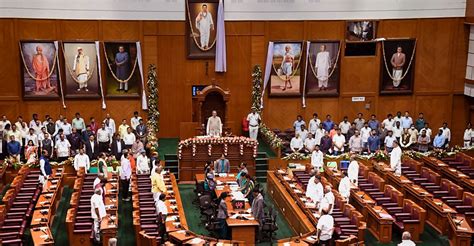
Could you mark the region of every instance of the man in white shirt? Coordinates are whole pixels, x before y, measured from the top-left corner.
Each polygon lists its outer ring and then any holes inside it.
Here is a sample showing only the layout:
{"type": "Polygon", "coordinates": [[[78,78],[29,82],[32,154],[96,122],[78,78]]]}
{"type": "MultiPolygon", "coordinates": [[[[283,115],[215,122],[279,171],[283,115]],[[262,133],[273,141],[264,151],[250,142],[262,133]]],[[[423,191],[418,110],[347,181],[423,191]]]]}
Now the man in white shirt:
{"type": "Polygon", "coordinates": [[[39,119],[38,116],[39,115],[35,113],[32,115],[32,119],[29,123],[29,128],[33,128],[33,127],[39,119]]]}
{"type": "Polygon", "coordinates": [[[410,118],[409,113],[410,112],[406,111],[404,117],[401,118],[401,125],[403,129],[407,129],[410,128],[413,123],[413,121],[411,117],[410,118]]]}
{"type": "Polygon", "coordinates": [[[325,130],[323,128],[322,124],[320,124],[314,135],[314,138],[316,142],[316,145],[320,145],[321,143],[321,139],[325,134],[325,130]]]}
{"type": "Polygon", "coordinates": [[[385,138],[384,142],[385,146],[385,148],[389,153],[391,152],[393,148],[393,144],[396,139],[393,135],[393,131],[388,131],[387,134],[388,134],[385,138]]]}
{"type": "Polygon", "coordinates": [[[425,123],[424,126],[425,127],[420,130],[420,134],[424,129],[426,131],[426,135],[430,137],[430,139],[432,135],[432,131],[429,127],[429,123],[425,123]]]}
{"type": "Polygon", "coordinates": [[[128,202],[126,201],[130,201],[129,194],[129,189],[131,173],[132,170],[130,161],[128,158],[130,153],[126,152],[125,152],[122,157],[120,163],[121,161],[120,172],[120,179],[122,191],[122,200],[128,202]]]}
{"type": "Polygon", "coordinates": [[[87,174],[90,167],[90,160],[88,156],[84,153],[84,149],[80,147],[79,152],[75,157],[74,160],[74,167],[77,172],[78,170],[79,172],[80,168],[85,168],[85,171],[87,174]]]}
{"type": "MultiPolygon", "coordinates": [[[[64,116],[60,114],[58,118],[59,119],[55,121],[55,125],[56,131],[60,129],[62,125],[64,118],[64,116]]],[[[54,133],[53,135],[55,135],[54,133]]]]}
{"type": "Polygon", "coordinates": [[[108,130],[107,131],[105,123],[102,123],[102,127],[101,128],[97,130],[97,139],[99,146],[99,152],[107,152],[111,142],[111,136],[112,136],[108,130]]]}
{"type": "Polygon", "coordinates": [[[362,140],[362,144],[364,148],[367,148],[368,146],[368,139],[370,136],[371,130],[373,130],[369,127],[367,121],[365,124],[364,122],[364,126],[365,127],[361,128],[360,132],[362,140]]]}
{"type": "Polygon", "coordinates": [[[309,122],[309,132],[315,135],[317,130],[319,127],[321,123],[321,121],[318,117],[318,114],[314,112],[313,117],[309,122]]]}
{"type": "Polygon", "coordinates": [[[104,122],[107,130],[109,130],[109,131],[111,135],[115,134],[116,130],[116,125],[114,119],[113,120],[108,112],[106,115],[106,117],[103,122],[104,122]]]}
{"type": "Polygon", "coordinates": [[[334,207],[335,201],[335,197],[333,193],[332,194],[332,190],[331,186],[327,185],[326,185],[324,189],[324,195],[321,201],[321,205],[319,208],[319,212],[321,213],[323,209],[328,209],[328,214],[332,214],[334,207]]]}
{"type": "Polygon", "coordinates": [[[384,120],[383,120],[382,124],[384,125],[385,129],[389,130],[389,131],[393,130],[394,124],[395,126],[395,120],[391,117],[393,117],[392,114],[388,114],[386,119],[384,120]]]}
{"type": "Polygon", "coordinates": [[[2,115],[2,120],[0,122],[0,131],[4,131],[5,126],[8,124],[11,126],[11,122],[7,119],[6,115],[2,115]]]}
{"type": "Polygon", "coordinates": [[[316,145],[316,141],[311,133],[308,133],[308,137],[304,140],[305,151],[308,153],[312,153],[316,145]]]}
{"type": "Polygon", "coordinates": [[[321,181],[320,183],[320,178],[317,174],[315,177],[314,175],[314,182],[308,182],[307,188],[305,193],[306,197],[310,198],[316,205],[316,208],[319,208],[319,205],[323,197],[324,193],[323,187],[321,181]]]}
{"type": "Polygon", "coordinates": [[[401,125],[402,120],[402,116],[400,111],[399,110],[396,114],[396,116],[394,118],[395,122],[400,122],[401,125]]]}
{"type": "Polygon", "coordinates": [[[102,219],[107,215],[105,205],[103,201],[102,193],[102,189],[95,189],[94,191],[94,195],[92,196],[90,200],[91,208],[91,216],[93,220],[94,224],[93,227],[95,240],[99,242],[100,240],[100,224],[102,219]]]}
{"type": "Polygon", "coordinates": [[[329,213],[328,215],[328,210],[325,209],[321,211],[322,216],[318,219],[317,228],[317,232],[316,234],[318,245],[325,246],[330,246],[334,230],[334,219],[329,213]]]}
{"type": "Polygon", "coordinates": [[[133,118],[132,116],[130,123],[131,121],[131,126],[133,130],[136,130],[136,128],[139,124],[139,120],[142,119],[139,115],[137,111],[135,111],[134,114],[133,118]]]}
{"type": "Polygon", "coordinates": [[[305,126],[306,125],[303,125],[299,128],[301,128],[301,132],[300,130],[299,134],[303,142],[306,140],[309,133],[305,126]]]}
{"type": "Polygon", "coordinates": [[[348,176],[348,177],[353,184],[357,186],[358,184],[359,170],[359,166],[358,162],[355,158],[355,156],[351,156],[350,159],[351,162],[350,163],[347,170],[348,176]]]}
{"type": "Polygon", "coordinates": [[[128,127],[127,133],[122,137],[124,142],[125,146],[126,149],[130,149],[135,141],[136,141],[136,137],[131,127],[128,127]]]}
{"type": "Polygon", "coordinates": [[[218,116],[217,115],[217,111],[213,110],[212,113],[211,117],[209,117],[207,122],[206,129],[206,133],[208,136],[215,137],[220,137],[222,134],[222,130],[223,124],[220,117],[218,116]]]}
{"type": "Polygon", "coordinates": [[[464,132],[463,138],[464,142],[464,147],[467,148],[471,147],[473,136],[474,138],[474,131],[472,130],[472,126],[469,122],[464,132]]]}
{"type": "Polygon", "coordinates": [[[316,145],[312,153],[311,158],[311,163],[314,169],[319,170],[323,167],[323,157],[324,155],[321,150],[320,152],[319,145],[316,145]]]}
{"type": "Polygon", "coordinates": [[[349,148],[351,152],[355,153],[359,153],[362,151],[363,147],[363,143],[362,138],[358,130],[355,130],[355,134],[349,139],[349,148]]]}
{"type": "Polygon", "coordinates": [[[259,125],[259,121],[261,120],[260,116],[257,112],[255,108],[252,108],[252,112],[247,116],[247,120],[249,123],[249,137],[253,139],[257,139],[258,135],[259,125]]]}
{"type": "Polygon", "coordinates": [[[390,154],[390,166],[392,170],[395,174],[397,176],[401,176],[401,163],[402,151],[397,141],[394,141],[393,143],[393,147],[394,147],[390,154]]]}
{"type": "Polygon", "coordinates": [[[301,139],[299,134],[297,132],[295,136],[295,137],[292,138],[290,144],[290,148],[294,153],[302,151],[304,146],[303,143],[302,139],[301,139]]]}
{"type": "Polygon", "coordinates": [[[95,189],[95,187],[102,181],[100,180],[104,178],[104,174],[103,173],[99,173],[98,175],[94,180],[92,188],[95,189]]]}
{"type": "Polygon", "coordinates": [[[165,219],[168,213],[168,208],[165,203],[166,198],[166,194],[162,193],[161,192],[158,199],[156,199],[155,203],[156,211],[158,215],[161,214],[162,218],[165,219]]]}
{"type": "Polygon", "coordinates": [[[150,170],[149,164],[149,160],[147,156],[146,157],[146,152],[143,150],[137,158],[136,168],[137,174],[149,174],[150,170]]]}
{"type": "Polygon", "coordinates": [[[126,133],[127,135],[128,130],[130,127],[127,123],[126,119],[123,119],[121,124],[120,125],[118,129],[118,132],[120,136],[123,140],[124,137],[126,133]]]}
{"type": "Polygon", "coordinates": [[[411,240],[411,236],[410,232],[406,231],[404,233],[403,231],[402,238],[402,242],[397,246],[416,246],[416,244],[411,240]]]}
{"type": "Polygon", "coordinates": [[[365,122],[366,122],[365,119],[361,118],[363,117],[363,114],[362,113],[358,113],[358,117],[354,120],[354,122],[356,125],[356,129],[359,130],[363,127],[365,122]]]}
{"type": "Polygon", "coordinates": [[[304,121],[302,116],[300,115],[298,115],[297,118],[298,119],[294,122],[293,127],[296,133],[299,133],[301,131],[301,127],[302,125],[306,125],[305,121],[304,121]]]}
{"type": "Polygon", "coordinates": [[[396,121],[395,126],[392,131],[393,131],[393,136],[398,140],[396,141],[400,141],[400,139],[403,133],[403,128],[401,127],[401,123],[398,121],[396,121]]]}
{"type": "Polygon", "coordinates": [[[344,136],[341,134],[341,130],[339,129],[337,129],[335,134],[332,139],[334,155],[337,155],[344,152],[344,145],[346,140],[344,136]]]}
{"type": "Polygon", "coordinates": [[[444,122],[442,127],[438,129],[444,130],[443,131],[443,135],[445,139],[445,146],[443,147],[448,147],[451,139],[451,132],[449,128],[448,129],[448,125],[447,122],[444,122]]]}
{"type": "Polygon", "coordinates": [[[70,148],[71,146],[68,140],[66,139],[65,138],[64,134],[61,134],[59,139],[56,143],[54,147],[56,150],[56,155],[58,159],[59,163],[60,162],[64,161],[69,158],[70,152],[70,148]]]}
{"type": "Polygon", "coordinates": [[[351,123],[348,121],[348,117],[346,116],[344,116],[343,121],[342,120],[339,124],[339,128],[341,129],[341,133],[347,138],[347,134],[351,126],[351,123]]]}
{"type": "Polygon", "coordinates": [[[64,118],[63,121],[60,126],[60,129],[63,129],[63,133],[65,136],[69,136],[72,132],[72,125],[69,123],[68,122],[66,118],[64,118]]]}
{"type": "Polygon", "coordinates": [[[25,145],[27,145],[30,140],[33,142],[33,145],[38,147],[39,146],[38,143],[38,138],[33,128],[30,128],[29,131],[28,135],[25,136],[25,145]]]}
{"type": "Polygon", "coordinates": [[[339,184],[338,190],[342,197],[345,198],[346,202],[348,203],[349,201],[351,185],[351,182],[345,171],[343,171],[342,174],[342,178],[339,184]]]}

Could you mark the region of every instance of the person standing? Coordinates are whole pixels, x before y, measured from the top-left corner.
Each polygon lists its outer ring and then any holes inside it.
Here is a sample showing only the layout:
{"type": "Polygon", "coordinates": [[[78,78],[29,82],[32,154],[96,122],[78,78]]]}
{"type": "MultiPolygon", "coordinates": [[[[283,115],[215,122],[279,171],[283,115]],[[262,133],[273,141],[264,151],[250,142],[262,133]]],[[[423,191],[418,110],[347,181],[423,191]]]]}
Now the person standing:
{"type": "Polygon", "coordinates": [[[291,79],[291,78],[293,74],[293,70],[295,58],[291,52],[291,47],[290,45],[286,45],[284,49],[285,49],[282,61],[280,68],[283,75],[285,75],[285,80],[284,88],[281,90],[284,91],[287,89],[287,84],[289,84],[288,88],[290,89],[292,88],[291,79]]]}
{"type": "Polygon", "coordinates": [[[65,138],[64,134],[61,134],[59,140],[55,143],[56,155],[59,162],[60,162],[64,161],[68,159],[71,153],[71,145],[67,139],[65,138]]]}
{"type": "MultiPolygon", "coordinates": [[[[308,127],[309,132],[313,134],[314,136],[316,135],[316,131],[320,128],[321,121],[318,117],[318,115],[317,113],[313,113],[313,117],[309,122],[309,129],[308,127]]],[[[322,138],[322,135],[321,136],[322,138]]]]}
{"type": "Polygon", "coordinates": [[[339,129],[337,129],[335,134],[332,139],[334,155],[336,155],[340,154],[344,152],[345,137],[341,134],[341,130],[339,129]]]}
{"type": "Polygon", "coordinates": [[[102,123],[102,127],[101,128],[97,130],[97,138],[99,146],[99,152],[108,152],[111,140],[111,134],[106,128],[106,127],[105,123],[102,123]]]}
{"type": "Polygon", "coordinates": [[[323,187],[321,182],[320,181],[321,177],[317,175],[315,175],[313,180],[310,179],[307,186],[305,194],[305,196],[311,199],[311,201],[315,203],[317,209],[320,207],[320,203],[323,197],[324,193],[323,187]]]}
{"type": "MultiPolygon", "coordinates": [[[[370,153],[374,153],[380,149],[381,141],[380,137],[376,134],[376,130],[372,129],[371,134],[368,139],[368,145],[367,147],[369,155],[370,153]]],[[[382,127],[383,129],[383,124],[382,127]]]]}
{"type": "Polygon", "coordinates": [[[411,117],[410,116],[408,111],[405,111],[405,113],[404,117],[402,117],[401,121],[401,125],[403,129],[408,129],[413,125],[413,121],[411,117]]]}
{"type": "Polygon", "coordinates": [[[384,121],[383,119],[382,125],[384,125],[385,129],[387,129],[389,131],[393,130],[393,128],[395,125],[395,119],[394,121],[393,116],[392,114],[388,114],[386,119],[384,121]]]}
{"type": "Polygon", "coordinates": [[[97,157],[99,153],[99,146],[95,139],[94,135],[90,135],[84,145],[85,145],[85,151],[90,160],[95,160],[97,157]]]}
{"type": "Polygon", "coordinates": [[[79,152],[74,158],[74,167],[76,171],[76,172],[80,170],[80,168],[85,168],[85,173],[88,173],[90,166],[90,161],[89,156],[84,153],[84,149],[80,147],[79,152]]]}
{"type": "Polygon", "coordinates": [[[89,56],[85,55],[82,47],[77,47],[77,54],[74,56],[73,65],[72,69],[76,77],[76,82],[77,82],[79,87],[78,87],[77,91],[81,91],[83,88],[87,93],[87,90],[88,92],[87,83],[89,79],[90,71],[89,56]]]}
{"type": "Polygon", "coordinates": [[[39,161],[41,176],[40,174],[39,180],[41,184],[44,184],[49,177],[52,173],[52,168],[49,161],[49,153],[46,149],[42,150],[42,154],[40,157],[40,161],[39,161]]]}
{"type": "Polygon", "coordinates": [[[360,135],[358,130],[356,130],[354,135],[349,139],[349,147],[351,152],[356,153],[361,153],[363,149],[363,141],[361,136],[360,135]]]}
{"type": "Polygon", "coordinates": [[[261,227],[264,217],[264,206],[265,206],[263,197],[260,190],[258,188],[254,188],[253,193],[254,200],[253,201],[251,207],[251,211],[254,218],[259,222],[260,226],[261,227]]]}
{"type": "Polygon", "coordinates": [[[103,122],[104,123],[107,130],[109,131],[111,137],[112,135],[115,134],[116,130],[116,124],[114,119],[112,118],[111,117],[109,113],[108,114],[107,112],[106,117],[103,122]]]}
{"type": "Polygon", "coordinates": [[[429,137],[426,133],[426,130],[422,130],[420,135],[417,140],[418,146],[418,151],[423,152],[424,152],[428,151],[429,147],[430,146],[428,146],[431,141],[430,136],[429,137]]]}
{"type": "Polygon", "coordinates": [[[135,133],[133,133],[133,129],[130,127],[128,127],[127,132],[122,136],[121,137],[123,140],[125,144],[125,148],[127,149],[131,149],[133,144],[137,139],[136,138],[135,133]]]}
{"type": "Polygon", "coordinates": [[[249,137],[253,139],[257,139],[258,135],[259,125],[260,120],[261,120],[260,116],[257,112],[255,108],[252,108],[252,112],[247,116],[247,120],[249,123],[249,137]]]}
{"type": "Polygon", "coordinates": [[[138,155],[137,160],[137,166],[136,170],[137,174],[148,174],[150,173],[149,160],[147,156],[145,151],[141,151],[140,155],[138,155]]]}
{"type": "Polygon", "coordinates": [[[321,213],[322,210],[326,209],[328,210],[328,214],[332,214],[334,207],[335,201],[335,197],[333,193],[332,194],[332,190],[331,186],[327,185],[326,185],[324,189],[324,195],[321,201],[321,206],[320,204],[319,212],[321,213]]]}
{"type": "Polygon", "coordinates": [[[395,174],[397,176],[401,176],[401,165],[402,151],[397,141],[394,141],[393,143],[393,147],[394,147],[390,154],[390,166],[392,170],[395,174]]]}
{"type": "Polygon", "coordinates": [[[217,218],[219,225],[219,239],[227,239],[228,237],[228,230],[226,220],[229,216],[228,215],[228,210],[226,202],[227,196],[228,198],[228,193],[226,192],[222,192],[219,198],[219,200],[217,212],[217,218]]]}
{"type": "Polygon", "coordinates": [[[222,154],[220,158],[214,162],[214,170],[217,174],[224,173],[229,173],[230,171],[230,164],[228,159],[226,159],[224,154],[222,154]]]}
{"type": "Polygon", "coordinates": [[[102,189],[98,188],[94,190],[94,196],[93,194],[90,200],[91,210],[91,216],[93,220],[93,231],[94,239],[96,242],[100,242],[100,224],[103,218],[105,218],[107,214],[105,206],[102,195],[102,189]]]}
{"type": "Polygon", "coordinates": [[[424,126],[426,122],[424,118],[424,114],[423,113],[419,113],[419,116],[415,123],[415,126],[418,131],[421,132],[421,130],[424,126]]]}
{"type": "Polygon", "coordinates": [[[346,201],[348,203],[349,201],[351,185],[351,182],[347,175],[347,172],[343,171],[342,174],[342,178],[339,184],[338,190],[341,195],[346,201]]]}
{"type": "Polygon", "coordinates": [[[354,122],[356,125],[356,129],[360,131],[364,126],[365,120],[364,118],[363,120],[363,115],[362,113],[358,113],[357,117],[354,121],[354,122]]]}
{"type": "Polygon", "coordinates": [[[195,25],[198,31],[199,31],[200,43],[200,48],[203,49],[210,49],[209,45],[211,30],[214,31],[214,23],[212,15],[208,10],[208,8],[207,4],[202,4],[201,9],[201,10],[198,14],[195,19],[195,25]]]}
{"type": "Polygon", "coordinates": [[[150,178],[151,180],[151,191],[153,195],[155,201],[160,198],[158,197],[162,194],[166,194],[166,187],[163,179],[162,172],[162,166],[157,166],[152,174],[150,178]]]}
{"type": "Polygon", "coordinates": [[[328,86],[329,75],[329,71],[331,66],[331,59],[330,54],[327,50],[326,45],[322,44],[324,45],[321,45],[319,51],[316,56],[315,66],[316,74],[317,72],[316,77],[318,80],[318,85],[319,91],[324,90],[326,90],[328,86]]]}
{"type": "Polygon", "coordinates": [[[472,124],[470,123],[468,123],[466,128],[464,132],[463,138],[464,142],[464,147],[467,148],[471,147],[472,143],[472,139],[474,138],[474,131],[472,129],[472,124]]]}
{"type": "Polygon", "coordinates": [[[118,53],[116,53],[115,58],[116,72],[116,76],[120,81],[116,81],[119,83],[119,87],[116,91],[123,91],[128,92],[128,82],[127,80],[130,75],[129,58],[129,53],[125,51],[124,46],[119,46],[118,53]]]}
{"type": "Polygon", "coordinates": [[[131,126],[133,130],[136,130],[136,128],[140,123],[140,119],[141,121],[142,117],[140,117],[137,111],[135,111],[132,118],[131,119],[130,124],[131,122],[131,126]]]}
{"type": "Polygon", "coordinates": [[[433,147],[437,149],[443,149],[445,147],[446,139],[444,135],[444,133],[442,129],[439,129],[439,131],[437,135],[435,137],[433,143],[433,147]]]}
{"type": "Polygon", "coordinates": [[[115,134],[114,139],[111,145],[111,154],[116,157],[115,158],[116,160],[120,160],[120,158],[124,149],[126,149],[124,141],[120,138],[119,134],[115,134]]]}
{"type": "MultiPolygon", "coordinates": [[[[119,133],[121,138],[124,139],[125,134],[127,134],[128,130],[130,127],[127,123],[126,119],[122,119],[122,122],[119,127],[118,130],[119,133]]],[[[132,130],[133,132],[133,129],[132,130]]]]}
{"type": "Polygon", "coordinates": [[[322,123],[323,127],[323,129],[327,132],[331,131],[334,127],[334,123],[331,118],[331,115],[328,114],[326,117],[326,120],[322,123]]]}
{"type": "Polygon", "coordinates": [[[217,111],[213,110],[212,112],[212,116],[208,118],[206,130],[206,134],[209,136],[214,137],[220,137],[222,134],[222,122],[220,117],[218,116],[217,115],[217,111]]]}
{"type": "Polygon", "coordinates": [[[148,129],[146,125],[143,120],[144,119],[139,119],[139,123],[136,127],[135,129],[137,137],[138,138],[139,138],[142,143],[145,144],[146,142],[146,138],[148,133],[148,129]]]}
{"type": "Polygon", "coordinates": [[[315,170],[321,170],[323,166],[324,162],[323,163],[323,158],[324,154],[320,151],[319,146],[320,145],[316,145],[312,153],[311,158],[311,164],[315,170]]]}
{"type": "Polygon", "coordinates": [[[402,233],[402,242],[397,246],[416,246],[415,241],[414,243],[411,239],[411,235],[410,232],[406,231],[402,233]]]}
{"type": "Polygon", "coordinates": [[[294,153],[298,153],[302,152],[304,145],[303,141],[300,137],[299,133],[296,133],[295,137],[292,138],[290,142],[290,148],[293,154],[294,153]]]}
{"type": "Polygon", "coordinates": [[[131,168],[131,164],[128,158],[129,153],[127,152],[125,153],[124,153],[121,159],[120,178],[122,190],[122,200],[125,201],[130,201],[129,194],[129,188],[131,173],[132,172],[131,168]]]}
{"type": "Polygon", "coordinates": [[[443,132],[443,135],[445,139],[444,147],[447,148],[449,145],[451,138],[451,132],[449,128],[448,129],[448,125],[447,122],[444,122],[442,127],[440,128],[443,132]]]}
{"type": "Polygon", "coordinates": [[[334,219],[329,213],[327,209],[323,209],[321,212],[321,217],[318,219],[316,236],[318,245],[323,246],[331,246],[331,242],[334,229],[334,219]]]}
{"type": "Polygon", "coordinates": [[[339,124],[339,128],[341,129],[341,133],[345,136],[347,142],[348,140],[349,142],[350,137],[348,137],[348,132],[351,127],[351,123],[348,121],[348,117],[346,116],[344,116],[343,121],[342,120],[339,124]]]}
{"type": "Polygon", "coordinates": [[[347,172],[348,177],[353,184],[357,186],[358,185],[359,169],[359,165],[354,155],[353,154],[350,158],[350,163],[348,167],[347,172]]]}
{"type": "Polygon", "coordinates": [[[396,53],[393,54],[391,59],[392,71],[393,87],[398,88],[401,82],[403,75],[403,67],[405,63],[405,55],[402,51],[402,47],[398,45],[396,53]]]}
{"type": "Polygon", "coordinates": [[[41,45],[37,45],[39,46],[36,46],[36,54],[33,55],[32,61],[32,65],[34,72],[36,82],[35,87],[35,91],[38,92],[51,88],[51,85],[49,75],[50,71],[49,62],[47,58],[43,53],[43,48],[41,45]]]}
{"type": "Polygon", "coordinates": [[[84,120],[80,115],[80,113],[76,113],[75,116],[75,117],[72,121],[72,127],[76,129],[80,133],[84,130],[86,129],[85,121],[84,120]]]}

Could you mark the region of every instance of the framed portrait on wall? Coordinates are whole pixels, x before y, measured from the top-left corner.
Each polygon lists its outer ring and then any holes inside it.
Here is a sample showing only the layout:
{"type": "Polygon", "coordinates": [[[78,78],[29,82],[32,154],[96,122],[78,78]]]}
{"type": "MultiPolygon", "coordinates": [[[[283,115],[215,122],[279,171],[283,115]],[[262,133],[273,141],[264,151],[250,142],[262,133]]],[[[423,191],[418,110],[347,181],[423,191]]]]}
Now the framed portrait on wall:
{"type": "Polygon", "coordinates": [[[309,42],[309,51],[306,75],[306,80],[305,87],[307,96],[339,96],[340,68],[341,42],[336,40],[317,40],[309,42]]]}
{"type": "Polygon", "coordinates": [[[186,34],[187,56],[190,59],[210,59],[215,57],[216,49],[217,23],[217,19],[219,0],[186,0],[186,34]]]}
{"type": "Polygon", "coordinates": [[[58,51],[55,45],[54,41],[20,41],[20,60],[23,97],[25,99],[58,99],[60,91],[59,84],[58,59],[57,60],[58,51]]]}
{"type": "Polygon", "coordinates": [[[99,69],[97,55],[98,51],[94,42],[79,42],[71,41],[71,42],[62,42],[64,61],[63,70],[65,74],[65,83],[63,83],[63,90],[66,98],[97,98],[100,96],[99,77],[99,69]]]}
{"type": "Polygon", "coordinates": [[[273,45],[273,53],[270,82],[270,96],[300,96],[302,93],[301,84],[303,48],[303,41],[276,41],[273,45]]]}
{"type": "Polygon", "coordinates": [[[376,37],[376,24],[377,22],[373,20],[356,20],[352,21],[346,21],[346,40],[349,41],[361,42],[374,40],[376,37]]]}
{"type": "Polygon", "coordinates": [[[416,39],[388,39],[382,42],[382,48],[380,80],[380,94],[410,94],[413,92],[416,46],[416,39]]]}
{"type": "Polygon", "coordinates": [[[107,97],[139,97],[141,92],[141,78],[138,57],[137,42],[104,42],[104,53],[106,64],[105,63],[106,70],[105,77],[106,85],[104,88],[107,97]]]}

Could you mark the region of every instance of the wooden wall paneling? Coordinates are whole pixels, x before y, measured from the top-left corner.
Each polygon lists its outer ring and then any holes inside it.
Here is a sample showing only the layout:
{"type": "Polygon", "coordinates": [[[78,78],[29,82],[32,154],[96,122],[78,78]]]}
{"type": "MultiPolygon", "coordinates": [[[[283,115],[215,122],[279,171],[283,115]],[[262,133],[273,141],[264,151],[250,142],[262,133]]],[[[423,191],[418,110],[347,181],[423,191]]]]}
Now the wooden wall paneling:
{"type": "Polygon", "coordinates": [[[450,72],[452,61],[455,55],[453,52],[454,41],[454,36],[453,32],[457,32],[456,19],[420,19],[418,32],[419,36],[417,47],[417,54],[415,78],[415,92],[439,92],[450,91],[452,87],[452,77],[450,72]]]}
{"type": "Polygon", "coordinates": [[[441,124],[445,121],[447,122],[449,127],[451,127],[452,117],[452,102],[451,95],[447,94],[445,95],[428,95],[416,96],[415,101],[416,108],[415,113],[417,114],[412,116],[418,117],[418,113],[423,112],[425,118],[430,125],[430,128],[434,131],[443,125],[441,124]]]}
{"type": "Polygon", "coordinates": [[[61,40],[67,41],[76,40],[84,40],[93,41],[98,40],[99,36],[99,32],[98,31],[99,27],[99,23],[96,21],[88,21],[66,20],[59,20],[60,28],[59,33],[61,40]]]}
{"type": "Polygon", "coordinates": [[[308,24],[306,34],[308,35],[305,37],[309,40],[317,40],[322,39],[333,40],[337,40],[344,41],[345,37],[345,21],[307,21],[308,24]]]}
{"type": "Polygon", "coordinates": [[[459,93],[463,94],[464,90],[464,86],[466,70],[467,57],[469,41],[469,26],[464,24],[464,19],[459,18],[455,27],[456,29],[455,35],[453,37],[453,43],[454,49],[453,56],[453,60],[451,68],[452,86],[452,91],[455,93],[459,93]]]}
{"type": "Polygon", "coordinates": [[[20,70],[19,55],[19,47],[15,37],[15,22],[11,19],[2,19],[0,22],[0,47],[2,47],[0,50],[0,56],[3,60],[9,62],[4,62],[0,68],[0,97],[14,97],[14,99],[18,100],[21,93],[19,79],[20,70]]]}
{"type": "Polygon", "coordinates": [[[414,38],[418,36],[418,20],[414,19],[407,20],[383,20],[379,21],[377,27],[376,34],[378,38],[414,38]]]}
{"type": "Polygon", "coordinates": [[[354,120],[357,116],[358,113],[362,113],[365,119],[369,119],[371,115],[376,113],[375,104],[375,97],[373,96],[366,96],[364,102],[352,102],[352,97],[350,96],[344,96],[340,98],[339,105],[340,110],[339,118],[334,120],[338,122],[342,121],[342,120],[344,116],[348,116],[349,121],[350,121],[354,120]],[[366,109],[366,104],[370,105],[369,109],[366,109]]]}
{"type": "Polygon", "coordinates": [[[20,106],[18,102],[19,101],[0,101],[0,116],[2,115],[6,115],[9,120],[12,121],[16,120],[17,116],[21,113],[20,110],[20,106]]]}
{"type": "Polygon", "coordinates": [[[347,57],[342,54],[341,68],[340,93],[343,95],[349,93],[351,94],[356,93],[362,94],[367,93],[378,93],[379,84],[380,64],[380,57],[378,56],[347,57]]]}
{"type": "Polygon", "coordinates": [[[468,122],[470,122],[469,98],[461,94],[453,96],[452,111],[452,116],[453,118],[451,124],[452,141],[454,141],[457,143],[461,143],[463,140],[463,134],[468,122]]]}
{"type": "Polygon", "coordinates": [[[122,40],[133,41],[138,41],[140,38],[140,21],[102,21],[102,30],[103,40],[108,41],[122,40]]]}
{"type": "MultiPolygon", "coordinates": [[[[396,112],[399,111],[403,113],[408,110],[412,114],[412,118],[416,114],[414,101],[412,96],[379,96],[378,101],[376,115],[379,121],[381,121],[386,118],[389,113],[395,116],[396,112]]],[[[426,120],[430,121],[429,119],[426,120]]]]}

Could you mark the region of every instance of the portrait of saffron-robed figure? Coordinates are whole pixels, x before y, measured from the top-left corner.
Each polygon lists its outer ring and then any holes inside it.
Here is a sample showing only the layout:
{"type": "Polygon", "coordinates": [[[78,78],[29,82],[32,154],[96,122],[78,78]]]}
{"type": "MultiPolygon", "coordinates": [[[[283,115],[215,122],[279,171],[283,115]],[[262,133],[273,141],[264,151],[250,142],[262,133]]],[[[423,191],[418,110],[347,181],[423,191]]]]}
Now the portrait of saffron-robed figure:
{"type": "Polygon", "coordinates": [[[382,49],[380,87],[380,94],[407,94],[412,93],[413,89],[415,63],[416,43],[416,39],[389,39],[382,42],[382,49]]]}
{"type": "Polygon", "coordinates": [[[89,97],[99,97],[99,84],[98,73],[100,72],[98,69],[97,52],[95,42],[63,42],[64,67],[65,79],[66,77],[64,93],[66,97],[82,97],[80,98],[89,97]]]}
{"type": "Polygon", "coordinates": [[[217,20],[218,0],[209,0],[205,1],[201,0],[186,0],[186,14],[187,26],[186,30],[187,36],[186,40],[188,48],[188,58],[202,59],[213,58],[215,55],[215,48],[217,29],[217,20]]]}
{"type": "Polygon", "coordinates": [[[274,42],[273,47],[273,54],[270,83],[270,96],[297,96],[301,95],[301,85],[300,87],[301,70],[303,42],[274,42]]]}
{"type": "Polygon", "coordinates": [[[136,42],[104,42],[105,57],[106,65],[106,84],[105,88],[107,97],[138,97],[140,94],[141,84],[140,67],[139,69],[137,47],[136,42]]]}
{"type": "Polygon", "coordinates": [[[26,99],[30,98],[33,99],[57,99],[59,96],[59,78],[57,57],[58,55],[58,51],[53,41],[20,41],[20,53],[23,88],[23,97],[26,99]]]}
{"type": "Polygon", "coordinates": [[[306,75],[306,94],[309,96],[337,96],[339,91],[340,69],[340,41],[331,41],[322,40],[318,41],[311,41],[310,43],[308,59],[306,75]]]}

